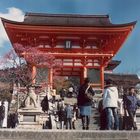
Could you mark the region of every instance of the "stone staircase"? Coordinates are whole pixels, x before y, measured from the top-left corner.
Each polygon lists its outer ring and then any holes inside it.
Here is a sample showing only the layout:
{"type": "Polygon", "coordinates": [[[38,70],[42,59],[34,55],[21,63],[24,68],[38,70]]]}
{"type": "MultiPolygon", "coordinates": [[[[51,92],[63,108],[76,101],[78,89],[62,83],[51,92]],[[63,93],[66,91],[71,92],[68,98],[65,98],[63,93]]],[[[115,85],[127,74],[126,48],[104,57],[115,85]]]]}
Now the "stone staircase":
{"type": "MultiPolygon", "coordinates": [[[[99,130],[99,125],[98,127],[99,121],[98,123],[99,116],[96,109],[94,108],[92,108],[92,114],[90,118],[90,121],[89,130],[99,130]]],[[[75,124],[77,130],[82,130],[82,126],[81,119],[78,119],[75,124]]]]}

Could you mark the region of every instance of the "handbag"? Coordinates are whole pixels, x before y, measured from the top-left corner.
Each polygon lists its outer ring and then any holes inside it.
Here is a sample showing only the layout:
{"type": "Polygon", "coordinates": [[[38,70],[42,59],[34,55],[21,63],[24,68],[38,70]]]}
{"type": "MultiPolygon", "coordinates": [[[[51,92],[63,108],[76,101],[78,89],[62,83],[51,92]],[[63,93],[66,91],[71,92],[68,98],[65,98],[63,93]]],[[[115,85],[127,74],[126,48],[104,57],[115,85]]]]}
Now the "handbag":
{"type": "Polygon", "coordinates": [[[90,89],[90,84],[85,91],[85,97],[88,101],[92,101],[93,99],[93,95],[92,94],[88,92],[89,87],[90,89]]]}

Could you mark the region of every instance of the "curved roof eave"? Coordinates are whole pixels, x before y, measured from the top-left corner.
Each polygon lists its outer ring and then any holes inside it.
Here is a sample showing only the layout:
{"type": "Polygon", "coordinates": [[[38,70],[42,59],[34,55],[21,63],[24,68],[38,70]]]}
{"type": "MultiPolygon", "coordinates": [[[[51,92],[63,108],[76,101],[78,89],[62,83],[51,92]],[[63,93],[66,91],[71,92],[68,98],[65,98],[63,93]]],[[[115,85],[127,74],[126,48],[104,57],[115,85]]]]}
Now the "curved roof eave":
{"type": "Polygon", "coordinates": [[[131,23],[117,24],[104,25],[96,26],[98,25],[94,26],[96,25],[90,26],[86,25],[82,26],[80,24],[78,25],[70,25],[72,26],[68,25],[58,25],[44,24],[43,23],[41,24],[27,23],[23,21],[23,22],[9,20],[4,18],[0,17],[1,20],[4,26],[4,23],[7,23],[15,25],[24,25],[28,26],[26,25],[33,26],[61,26],[65,27],[63,26],[68,27],[92,27],[107,28],[117,28],[124,27],[135,26],[137,22],[138,21],[129,22],[131,23]]]}

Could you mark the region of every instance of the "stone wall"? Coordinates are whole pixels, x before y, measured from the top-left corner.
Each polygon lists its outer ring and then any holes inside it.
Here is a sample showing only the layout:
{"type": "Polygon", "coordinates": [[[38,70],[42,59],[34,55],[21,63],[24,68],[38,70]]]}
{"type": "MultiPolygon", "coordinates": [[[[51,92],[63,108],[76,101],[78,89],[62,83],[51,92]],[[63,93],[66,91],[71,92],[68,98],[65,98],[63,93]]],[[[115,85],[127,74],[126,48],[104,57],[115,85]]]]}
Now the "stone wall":
{"type": "Polygon", "coordinates": [[[97,131],[75,130],[40,130],[36,131],[26,130],[8,129],[1,129],[0,132],[0,140],[140,140],[140,132],[138,131],[97,131]]]}

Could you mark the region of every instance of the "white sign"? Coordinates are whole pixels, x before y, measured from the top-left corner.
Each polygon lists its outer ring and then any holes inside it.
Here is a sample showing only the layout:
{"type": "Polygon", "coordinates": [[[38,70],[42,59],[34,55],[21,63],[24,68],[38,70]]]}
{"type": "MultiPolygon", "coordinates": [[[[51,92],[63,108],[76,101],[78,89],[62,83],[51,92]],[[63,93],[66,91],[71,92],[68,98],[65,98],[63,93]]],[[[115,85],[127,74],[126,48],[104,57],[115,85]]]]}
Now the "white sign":
{"type": "Polygon", "coordinates": [[[71,49],[72,45],[71,47],[71,41],[66,41],[65,44],[65,49],[71,49]]]}

